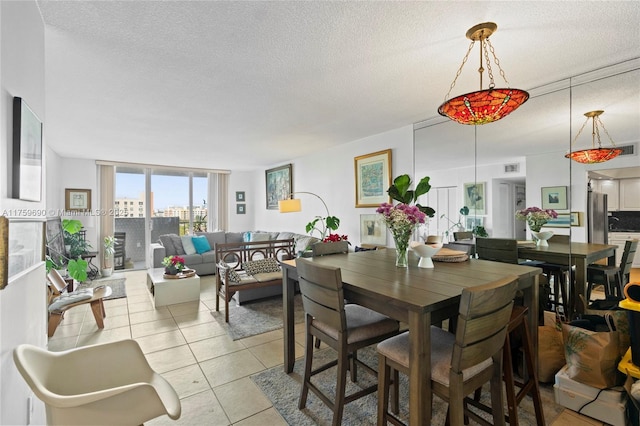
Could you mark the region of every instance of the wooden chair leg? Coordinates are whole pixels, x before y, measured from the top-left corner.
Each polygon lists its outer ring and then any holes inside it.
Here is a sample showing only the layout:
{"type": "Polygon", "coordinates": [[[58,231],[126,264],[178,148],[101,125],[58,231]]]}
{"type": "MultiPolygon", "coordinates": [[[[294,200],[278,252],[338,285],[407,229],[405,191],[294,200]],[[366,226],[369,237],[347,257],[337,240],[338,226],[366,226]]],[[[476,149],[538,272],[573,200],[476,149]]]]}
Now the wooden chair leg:
{"type": "Polygon", "coordinates": [[[387,426],[387,414],[389,398],[390,372],[390,368],[386,363],[386,357],[378,354],[379,361],[378,370],[378,407],[377,426],[387,426]]]}
{"type": "Polygon", "coordinates": [[[305,409],[309,388],[309,384],[311,373],[312,362],[313,352],[313,336],[310,334],[308,328],[306,332],[305,355],[305,364],[303,376],[303,380],[299,402],[298,407],[300,409],[305,409]]]}
{"type": "Polygon", "coordinates": [[[48,336],[49,338],[53,336],[57,327],[60,323],[62,319],[63,314],[61,313],[50,313],[49,316],[48,332],[48,336]]]}
{"type": "Polygon", "coordinates": [[[517,403],[515,393],[513,367],[511,347],[510,333],[507,333],[503,350],[503,369],[507,403],[508,413],[508,421],[510,426],[518,426],[517,403]]]}
{"type": "Polygon", "coordinates": [[[104,316],[101,301],[103,299],[99,299],[94,301],[90,303],[91,309],[97,325],[99,329],[103,329],[104,327],[104,322],[103,320],[104,316]]]}
{"type": "Polygon", "coordinates": [[[346,388],[347,366],[348,368],[349,358],[347,350],[343,345],[338,352],[338,362],[337,366],[338,372],[336,391],[334,406],[334,411],[332,425],[335,426],[340,426],[341,424],[343,414],[346,388]]]}

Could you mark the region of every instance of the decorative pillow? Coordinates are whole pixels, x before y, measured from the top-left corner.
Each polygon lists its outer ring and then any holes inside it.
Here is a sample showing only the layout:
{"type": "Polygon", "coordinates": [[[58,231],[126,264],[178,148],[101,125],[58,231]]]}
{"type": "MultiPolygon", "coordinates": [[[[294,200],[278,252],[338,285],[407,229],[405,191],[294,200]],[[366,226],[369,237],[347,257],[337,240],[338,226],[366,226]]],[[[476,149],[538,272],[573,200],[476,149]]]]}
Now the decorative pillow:
{"type": "Polygon", "coordinates": [[[275,272],[279,272],[280,268],[276,259],[272,258],[268,258],[252,261],[244,262],[242,266],[246,273],[250,275],[261,273],[275,272]]]}
{"type": "Polygon", "coordinates": [[[205,236],[195,236],[193,237],[192,238],[192,242],[196,251],[196,253],[201,254],[212,250],[207,239],[205,236]]]}
{"type": "Polygon", "coordinates": [[[290,232],[279,232],[276,238],[275,239],[281,240],[294,238],[294,233],[290,232]]]}
{"type": "Polygon", "coordinates": [[[188,235],[181,236],[182,246],[186,255],[191,255],[196,253],[196,250],[193,244],[192,240],[192,236],[188,235]]]}
{"type": "Polygon", "coordinates": [[[301,235],[302,236],[297,236],[295,239],[295,253],[307,251],[306,250],[311,248],[311,245],[321,240],[319,240],[319,239],[311,236],[307,236],[301,235]]]}
{"type": "Polygon", "coordinates": [[[215,232],[196,232],[196,235],[201,235],[206,237],[209,244],[212,249],[214,249],[216,244],[223,244],[226,242],[225,237],[225,232],[223,231],[219,231],[215,232]]]}
{"type": "Polygon", "coordinates": [[[269,237],[271,237],[269,233],[262,233],[252,232],[251,235],[250,240],[251,242],[262,241],[268,241],[272,238],[269,237]]]}
{"type": "Polygon", "coordinates": [[[85,289],[81,290],[78,290],[74,292],[64,294],[58,297],[49,305],[48,310],[50,312],[55,312],[59,311],[72,304],[78,303],[78,302],[90,299],[93,297],[93,289],[85,289]]]}
{"type": "Polygon", "coordinates": [[[186,254],[183,247],[181,237],[175,234],[169,234],[169,236],[171,240],[176,251],[175,255],[182,255],[186,254]]]}
{"type": "Polygon", "coordinates": [[[245,242],[251,242],[251,236],[252,236],[251,232],[244,232],[242,235],[242,241],[245,242]]]}
{"type": "Polygon", "coordinates": [[[170,234],[164,234],[166,235],[161,235],[159,236],[159,240],[162,245],[165,249],[165,255],[168,256],[176,255],[177,253],[170,234]]]}
{"type": "Polygon", "coordinates": [[[226,240],[226,243],[234,243],[245,242],[247,241],[243,241],[243,233],[237,232],[227,232],[225,236],[226,240]]]}
{"type": "Polygon", "coordinates": [[[236,283],[241,281],[241,278],[238,273],[225,262],[223,261],[219,262],[220,266],[228,269],[228,275],[229,281],[233,282],[237,282],[236,283]]]}

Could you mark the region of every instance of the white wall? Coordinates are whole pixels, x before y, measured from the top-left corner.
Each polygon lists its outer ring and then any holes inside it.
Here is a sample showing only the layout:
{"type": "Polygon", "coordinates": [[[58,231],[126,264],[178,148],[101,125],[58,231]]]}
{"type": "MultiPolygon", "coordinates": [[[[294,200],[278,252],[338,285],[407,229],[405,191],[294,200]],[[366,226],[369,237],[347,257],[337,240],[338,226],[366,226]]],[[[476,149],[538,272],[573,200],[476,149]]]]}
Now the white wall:
{"type": "MultiPolygon", "coordinates": [[[[329,149],[319,150],[315,155],[292,160],[293,168],[293,190],[312,192],[322,197],[328,207],[330,214],[339,218],[341,223],[337,233],[347,235],[353,247],[360,244],[360,214],[375,214],[375,208],[355,208],[355,182],[354,157],[386,149],[392,149],[392,178],[402,174],[409,174],[414,181],[424,176],[413,177],[413,133],[412,126],[406,126],[401,128],[371,136],[329,149]]],[[[302,194],[295,196],[302,200],[302,212],[281,214],[276,210],[267,210],[265,204],[266,195],[264,171],[260,171],[255,174],[254,188],[256,193],[255,227],[262,230],[273,231],[288,231],[304,234],[306,224],[317,215],[326,216],[324,208],[319,200],[313,196],[302,194]]],[[[387,245],[393,246],[393,239],[388,234],[387,245]]],[[[273,167],[283,165],[274,163],[273,167]]]]}
{"type": "MultiPolygon", "coordinates": [[[[35,1],[18,2],[0,2],[0,88],[1,92],[0,117],[0,212],[9,216],[16,209],[36,211],[46,208],[46,179],[43,183],[43,197],[41,202],[30,202],[12,199],[10,191],[12,128],[12,104],[14,96],[22,97],[44,124],[45,133],[43,151],[45,159],[47,154],[44,77],[44,27],[35,1]]],[[[11,352],[18,344],[27,343],[42,347],[46,347],[46,289],[44,264],[40,263],[37,267],[13,277],[6,288],[0,291],[0,424],[27,424],[27,398],[33,398],[34,408],[31,417],[31,424],[45,424],[44,407],[40,400],[35,399],[14,365],[11,352]]],[[[46,177],[46,162],[44,173],[46,177]]]]}
{"type": "Polygon", "coordinates": [[[255,212],[260,209],[264,209],[266,204],[265,200],[258,197],[257,187],[261,179],[264,183],[264,172],[244,171],[239,172],[231,172],[229,180],[229,197],[228,201],[229,209],[229,226],[227,230],[235,232],[253,230],[257,230],[254,223],[255,212]],[[245,202],[236,202],[236,191],[245,192],[245,202]],[[236,204],[245,204],[245,214],[236,214],[236,204]]]}

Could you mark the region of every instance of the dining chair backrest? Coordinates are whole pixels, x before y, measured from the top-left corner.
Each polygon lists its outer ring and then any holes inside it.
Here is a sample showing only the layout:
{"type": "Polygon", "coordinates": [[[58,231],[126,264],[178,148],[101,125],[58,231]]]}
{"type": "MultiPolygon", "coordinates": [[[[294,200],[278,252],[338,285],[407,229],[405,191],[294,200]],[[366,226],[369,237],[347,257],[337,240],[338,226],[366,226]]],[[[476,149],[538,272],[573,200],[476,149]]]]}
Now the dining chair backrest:
{"type": "Polygon", "coordinates": [[[326,324],[340,332],[346,331],[346,319],[344,307],[344,295],[340,268],[318,265],[306,259],[300,258],[296,260],[296,268],[298,272],[300,290],[302,294],[303,306],[306,314],[321,322],[326,324]]]}
{"type": "Polygon", "coordinates": [[[518,264],[518,251],[517,242],[515,239],[495,238],[476,238],[476,252],[479,259],[489,260],[506,263],[518,264]]]}
{"type": "Polygon", "coordinates": [[[455,241],[464,240],[472,240],[474,236],[472,231],[461,231],[459,232],[455,232],[453,233],[454,239],[455,241]]]}
{"type": "Polygon", "coordinates": [[[502,350],[506,335],[508,323],[511,316],[518,280],[516,276],[509,276],[499,280],[479,286],[464,289],[461,296],[455,341],[451,364],[452,374],[461,374],[465,369],[478,364],[502,350]]]}
{"type": "Polygon", "coordinates": [[[629,282],[630,274],[636,251],[638,246],[639,240],[635,239],[636,240],[628,240],[625,242],[625,246],[621,260],[620,267],[620,272],[623,286],[629,282]]]}
{"type": "Polygon", "coordinates": [[[553,235],[548,241],[548,242],[565,244],[569,244],[570,242],[570,236],[568,235],[553,235]]]}

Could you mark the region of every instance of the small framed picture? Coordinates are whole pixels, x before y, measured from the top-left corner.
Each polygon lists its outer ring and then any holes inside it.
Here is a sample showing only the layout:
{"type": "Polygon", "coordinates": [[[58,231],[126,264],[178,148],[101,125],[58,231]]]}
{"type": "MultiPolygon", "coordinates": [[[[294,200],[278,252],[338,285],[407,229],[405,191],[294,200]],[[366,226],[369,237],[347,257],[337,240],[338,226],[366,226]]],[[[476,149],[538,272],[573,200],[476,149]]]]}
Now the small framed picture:
{"type": "Polygon", "coordinates": [[[245,192],[243,191],[236,191],[236,201],[239,202],[244,202],[245,200],[245,192]]]}
{"type": "Polygon", "coordinates": [[[381,222],[380,214],[360,214],[360,240],[361,244],[369,244],[379,246],[386,246],[387,242],[387,236],[386,227],[381,222]]]}
{"type": "Polygon", "coordinates": [[[558,214],[557,218],[553,218],[543,225],[543,227],[567,228],[571,226],[571,218],[570,214],[566,213],[561,213],[559,214],[558,214]]]}
{"type": "Polygon", "coordinates": [[[391,172],[392,149],[380,151],[360,156],[354,158],[355,178],[356,208],[369,207],[376,207],[385,202],[391,202],[391,199],[387,193],[392,181],[391,172]]]}
{"type": "Polygon", "coordinates": [[[473,182],[464,184],[464,205],[468,207],[470,211],[470,214],[479,215],[486,215],[486,194],[485,190],[486,182],[473,182]]]}
{"type": "Polygon", "coordinates": [[[582,213],[583,212],[571,212],[570,215],[570,222],[571,226],[581,226],[582,220],[581,221],[582,213]]]}
{"type": "Polygon", "coordinates": [[[91,189],[65,189],[65,211],[87,211],[91,210],[91,189]]]}
{"type": "Polygon", "coordinates": [[[568,208],[567,199],[567,186],[556,186],[554,187],[541,187],[542,210],[543,209],[566,210],[568,208]]]}
{"type": "Polygon", "coordinates": [[[236,214],[246,214],[246,204],[237,204],[236,207],[236,214]]]}
{"type": "Polygon", "coordinates": [[[478,226],[484,226],[484,217],[472,216],[473,217],[466,216],[465,230],[469,231],[473,231],[478,226]]]}

